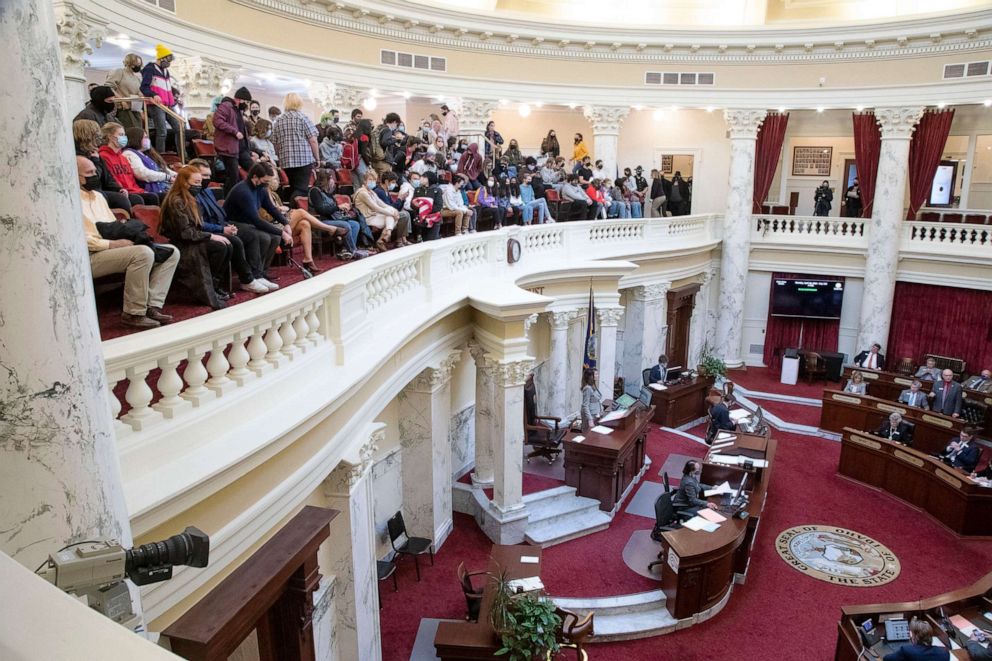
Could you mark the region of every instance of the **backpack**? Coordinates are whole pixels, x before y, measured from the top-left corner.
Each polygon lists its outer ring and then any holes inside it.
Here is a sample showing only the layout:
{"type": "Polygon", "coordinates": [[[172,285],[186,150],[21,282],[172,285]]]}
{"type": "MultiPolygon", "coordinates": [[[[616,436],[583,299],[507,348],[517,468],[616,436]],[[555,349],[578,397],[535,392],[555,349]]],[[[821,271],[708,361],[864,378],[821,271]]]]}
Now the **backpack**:
{"type": "Polygon", "coordinates": [[[386,154],[381,141],[382,135],[388,128],[385,124],[381,124],[374,129],[371,135],[369,147],[369,154],[372,162],[378,162],[386,160],[386,154]]]}

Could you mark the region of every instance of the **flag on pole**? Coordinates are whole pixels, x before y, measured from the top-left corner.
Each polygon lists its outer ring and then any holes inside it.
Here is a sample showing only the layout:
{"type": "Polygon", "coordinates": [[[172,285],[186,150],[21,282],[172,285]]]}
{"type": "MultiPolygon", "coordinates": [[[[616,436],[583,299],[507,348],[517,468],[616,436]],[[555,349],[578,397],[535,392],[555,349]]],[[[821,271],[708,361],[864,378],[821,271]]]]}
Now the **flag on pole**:
{"type": "Polygon", "coordinates": [[[585,343],[585,350],[583,364],[583,369],[595,369],[597,366],[597,334],[596,313],[592,288],[590,286],[588,311],[587,328],[585,343]]]}

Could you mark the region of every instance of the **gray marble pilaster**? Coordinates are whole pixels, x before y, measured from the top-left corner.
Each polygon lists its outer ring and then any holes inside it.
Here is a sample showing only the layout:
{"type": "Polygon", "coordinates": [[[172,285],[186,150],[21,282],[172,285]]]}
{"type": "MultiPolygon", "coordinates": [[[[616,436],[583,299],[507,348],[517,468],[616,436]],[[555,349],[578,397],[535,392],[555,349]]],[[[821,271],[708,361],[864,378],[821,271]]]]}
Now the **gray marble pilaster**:
{"type": "Polygon", "coordinates": [[[475,430],[475,464],[471,479],[474,485],[486,488],[493,485],[493,439],[495,360],[491,355],[487,354],[482,346],[473,341],[469,343],[469,350],[475,362],[476,367],[475,430]]]}
{"type": "Polygon", "coordinates": [[[728,193],[724,218],[724,231],[721,262],[720,307],[716,337],[717,342],[716,353],[732,368],[743,366],[741,346],[743,334],[743,317],[750,248],[750,222],[753,200],[755,147],[757,132],[766,115],[765,110],[753,110],[727,109],[725,114],[730,140],[731,152],[728,193]]]}
{"type": "MultiPolygon", "coordinates": [[[[544,400],[547,409],[538,412],[544,415],[566,417],[569,413],[567,393],[569,369],[569,326],[577,318],[577,310],[556,310],[548,313],[551,331],[550,336],[550,343],[549,376],[547,380],[547,391],[544,400]]],[[[544,402],[538,402],[544,408],[544,402]]]]}
{"type": "Polygon", "coordinates": [[[28,0],[4,0],[0,9],[0,34],[6,50],[0,61],[0,139],[3,155],[0,182],[0,483],[3,487],[0,509],[0,550],[32,569],[64,545],[87,539],[116,538],[129,547],[132,540],[123,491],[94,300],[91,272],[81,218],[77,173],[69,125],[78,108],[66,109],[59,38],[51,3],[28,0]]]}
{"type": "Polygon", "coordinates": [[[497,363],[494,387],[493,427],[494,489],[492,505],[500,513],[504,515],[524,507],[522,499],[522,464],[524,435],[523,426],[523,387],[527,377],[533,366],[533,360],[525,359],[497,363]]]}
{"type": "Polygon", "coordinates": [[[665,335],[667,328],[667,293],[670,287],[670,281],[639,286],[628,291],[626,299],[627,303],[624,314],[625,321],[623,371],[626,392],[636,396],[639,392],[642,384],[642,370],[656,363],[659,354],[665,345],[665,335]]]}
{"type": "Polygon", "coordinates": [[[604,307],[596,309],[597,315],[599,341],[598,354],[599,389],[605,398],[613,399],[613,386],[616,374],[617,329],[623,314],[623,307],[604,307]]]}
{"type": "Polygon", "coordinates": [[[710,287],[713,277],[709,270],[700,275],[700,288],[695,297],[693,310],[690,322],[690,333],[687,368],[692,368],[698,365],[706,339],[706,328],[710,312],[709,308],[710,296],[710,287]]]}
{"type": "Polygon", "coordinates": [[[899,255],[900,229],[904,216],[904,203],[907,184],[908,158],[912,134],[923,111],[922,107],[877,108],[875,113],[881,128],[881,144],[872,216],[867,229],[867,253],[857,346],[859,350],[868,348],[874,341],[884,345],[888,340],[899,255]]]}

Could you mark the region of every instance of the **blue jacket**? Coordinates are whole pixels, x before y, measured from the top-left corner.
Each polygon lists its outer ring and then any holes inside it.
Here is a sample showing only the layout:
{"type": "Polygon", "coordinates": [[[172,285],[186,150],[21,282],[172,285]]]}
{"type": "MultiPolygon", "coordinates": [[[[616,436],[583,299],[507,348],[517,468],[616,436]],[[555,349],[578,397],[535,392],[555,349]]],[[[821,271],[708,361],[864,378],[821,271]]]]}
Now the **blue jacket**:
{"type": "Polygon", "coordinates": [[[667,374],[667,364],[663,368],[660,364],[656,364],[651,368],[650,377],[650,382],[655,383],[660,382],[664,380],[665,374],[661,372],[664,368],[667,374]]]}
{"type": "Polygon", "coordinates": [[[382,186],[377,185],[373,191],[384,203],[400,211],[403,211],[403,200],[393,200],[388,193],[384,190],[382,186]]]}
{"type": "Polygon", "coordinates": [[[225,199],[224,212],[230,221],[250,224],[260,231],[275,235],[282,235],[282,229],[276,225],[263,220],[259,215],[259,209],[264,208],[280,225],[286,225],[287,221],[278,208],[273,205],[266,185],[254,186],[246,179],[235,185],[227,195],[225,199]]]}
{"type": "Polygon", "coordinates": [[[223,233],[224,227],[227,223],[227,218],[224,210],[217,202],[212,189],[207,188],[203,188],[196,198],[200,211],[203,230],[212,233],[219,234],[223,233]]]}
{"type": "Polygon", "coordinates": [[[917,644],[908,644],[903,646],[898,650],[885,656],[883,661],[948,661],[950,657],[949,651],[945,648],[941,647],[925,646],[917,644]]]}

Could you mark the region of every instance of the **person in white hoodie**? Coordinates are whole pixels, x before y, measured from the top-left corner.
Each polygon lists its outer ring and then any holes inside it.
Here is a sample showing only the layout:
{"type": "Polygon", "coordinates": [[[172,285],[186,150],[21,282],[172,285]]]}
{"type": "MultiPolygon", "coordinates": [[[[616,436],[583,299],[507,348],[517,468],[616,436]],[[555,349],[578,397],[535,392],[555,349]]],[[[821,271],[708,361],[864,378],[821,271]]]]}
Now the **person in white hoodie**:
{"type": "Polygon", "coordinates": [[[443,219],[453,219],[455,236],[468,232],[473,214],[473,210],[467,206],[462,198],[461,191],[468,179],[463,175],[456,175],[450,184],[441,185],[443,208],[441,214],[443,219]]]}

